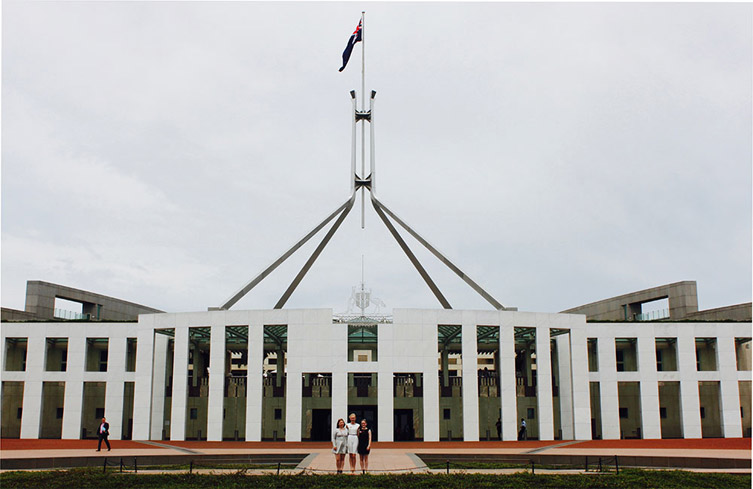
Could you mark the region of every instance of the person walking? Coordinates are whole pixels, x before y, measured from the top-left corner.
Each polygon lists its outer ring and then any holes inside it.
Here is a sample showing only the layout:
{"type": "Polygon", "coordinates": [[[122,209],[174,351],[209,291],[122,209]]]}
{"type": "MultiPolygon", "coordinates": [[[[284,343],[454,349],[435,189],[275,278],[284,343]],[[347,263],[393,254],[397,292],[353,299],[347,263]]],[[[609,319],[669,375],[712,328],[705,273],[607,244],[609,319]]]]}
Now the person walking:
{"type": "Polygon", "coordinates": [[[365,473],[368,469],[368,459],[371,447],[372,435],[370,428],[368,428],[366,419],[362,419],[358,432],[358,446],[357,450],[359,455],[362,473],[365,473]]]}
{"type": "Polygon", "coordinates": [[[341,418],[337,422],[337,426],[333,432],[332,436],[333,452],[335,456],[337,473],[338,474],[342,474],[345,461],[345,456],[347,452],[347,448],[348,430],[345,425],[345,421],[341,418]]]}
{"type": "Polygon", "coordinates": [[[519,429],[518,438],[519,441],[528,439],[527,438],[527,429],[526,422],[524,418],[521,418],[520,431],[519,429]]]}
{"type": "Polygon", "coordinates": [[[108,439],[109,435],[109,423],[107,423],[106,418],[103,417],[100,425],[98,431],[98,446],[97,451],[101,450],[102,441],[104,440],[109,452],[111,450],[111,446],[108,439]]]}
{"type": "Polygon", "coordinates": [[[348,431],[347,450],[349,457],[349,461],[351,470],[351,474],[355,474],[356,462],[356,456],[358,449],[358,431],[360,426],[356,422],[356,414],[352,412],[349,416],[349,422],[346,426],[348,431]]]}
{"type": "Polygon", "coordinates": [[[498,436],[498,438],[501,442],[501,425],[502,427],[501,421],[501,417],[497,420],[496,424],[496,428],[498,436]]]}

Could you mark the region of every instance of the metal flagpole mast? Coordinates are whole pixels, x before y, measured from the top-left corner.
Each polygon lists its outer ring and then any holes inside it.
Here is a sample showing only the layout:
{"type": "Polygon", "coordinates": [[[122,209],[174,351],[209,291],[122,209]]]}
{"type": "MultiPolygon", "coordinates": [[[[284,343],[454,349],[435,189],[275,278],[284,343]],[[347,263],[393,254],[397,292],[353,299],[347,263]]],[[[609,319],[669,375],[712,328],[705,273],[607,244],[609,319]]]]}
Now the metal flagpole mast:
{"type": "MultiPolygon", "coordinates": [[[[361,27],[362,57],[362,81],[361,104],[361,112],[365,112],[365,11],[362,11],[361,27]]],[[[365,170],[365,125],[362,121],[361,142],[361,159],[362,161],[361,178],[365,180],[366,179],[365,170]]],[[[365,189],[361,188],[362,212],[361,228],[365,229],[365,189]]]]}
{"type": "MultiPolygon", "coordinates": [[[[362,47],[362,78],[361,107],[359,111],[356,90],[350,90],[353,112],[351,163],[351,194],[349,199],[269,266],[259,274],[221,306],[210,310],[227,310],[232,306],[333,220],[336,220],[312,254],[273,308],[281,309],[286,303],[354,206],[357,197],[356,191],[360,190],[362,198],[362,217],[361,228],[365,230],[365,201],[366,191],[370,192],[370,199],[375,211],[442,306],[450,310],[451,306],[400,234],[390,218],[400,226],[495,308],[499,310],[516,310],[516,308],[506,308],[496,300],[396,215],[375,198],[375,173],[373,109],[376,92],[372,90],[369,99],[369,110],[366,109],[365,74],[365,11],[362,11],[362,16],[359,22],[362,47]],[[365,125],[367,121],[370,125],[370,174],[366,174],[366,147],[365,140],[366,136],[365,125]],[[356,124],[361,122],[361,174],[357,174],[357,131],[356,124]]],[[[360,295],[360,308],[363,317],[367,304],[365,286],[365,259],[362,254],[362,275],[360,295]]],[[[343,55],[343,62],[347,65],[346,53],[351,53],[356,41],[351,44],[352,37],[343,55]]],[[[358,29],[353,35],[358,36],[358,29]]]]}
{"type": "MultiPolygon", "coordinates": [[[[365,295],[364,274],[364,256],[362,253],[362,269],[361,292],[361,299],[360,303],[361,315],[363,318],[365,315],[365,298],[364,300],[365,295]]],[[[365,194],[364,192],[364,196],[365,198],[365,194]]]]}

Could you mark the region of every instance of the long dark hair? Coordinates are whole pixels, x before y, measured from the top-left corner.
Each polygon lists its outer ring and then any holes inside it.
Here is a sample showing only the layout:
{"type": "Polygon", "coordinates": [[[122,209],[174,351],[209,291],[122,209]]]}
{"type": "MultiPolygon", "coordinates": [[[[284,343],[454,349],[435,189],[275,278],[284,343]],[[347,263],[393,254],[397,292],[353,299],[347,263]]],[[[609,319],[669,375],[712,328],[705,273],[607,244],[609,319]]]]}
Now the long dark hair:
{"type": "Polygon", "coordinates": [[[338,430],[340,427],[340,423],[341,421],[343,422],[343,426],[344,428],[346,424],[342,417],[337,420],[336,427],[338,430]]]}

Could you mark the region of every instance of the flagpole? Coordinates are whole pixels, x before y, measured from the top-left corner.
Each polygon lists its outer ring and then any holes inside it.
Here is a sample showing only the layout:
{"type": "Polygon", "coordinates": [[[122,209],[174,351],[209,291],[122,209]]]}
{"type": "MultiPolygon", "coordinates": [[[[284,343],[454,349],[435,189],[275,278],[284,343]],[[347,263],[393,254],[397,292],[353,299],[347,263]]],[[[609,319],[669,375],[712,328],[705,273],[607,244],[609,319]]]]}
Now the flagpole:
{"type": "Polygon", "coordinates": [[[362,11],[361,27],[362,43],[362,89],[361,96],[362,94],[361,105],[361,110],[365,112],[365,11],[362,11]]]}
{"type": "MultiPolygon", "coordinates": [[[[365,113],[365,11],[362,11],[361,25],[362,61],[362,80],[361,103],[361,111],[365,113]]],[[[365,168],[365,124],[362,120],[361,125],[361,155],[362,165],[361,178],[366,179],[365,168]]],[[[361,228],[365,229],[365,191],[363,188],[361,192],[362,198],[362,216],[361,228]]]]}

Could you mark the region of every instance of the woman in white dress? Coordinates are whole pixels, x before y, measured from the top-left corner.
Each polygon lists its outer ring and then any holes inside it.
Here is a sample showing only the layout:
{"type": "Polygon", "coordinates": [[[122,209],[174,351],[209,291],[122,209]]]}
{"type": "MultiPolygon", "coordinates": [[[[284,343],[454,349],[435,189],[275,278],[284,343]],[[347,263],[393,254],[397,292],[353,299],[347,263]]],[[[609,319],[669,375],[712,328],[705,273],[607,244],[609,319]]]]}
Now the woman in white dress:
{"type": "Polygon", "coordinates": [[[345,455],[348,451],[347,441],[348,439],[348,430],[346,427],[345,422],[341,417],[337,422],[337,426],[333,432],[332,436],[333,452],[335,456],[337,472],[338,474],[342,473],[345,460],[345,455]]]}
{"type": "Polygon", "coordinates": [[[348,437],[347,441],[349,458],[351,473],[355,475],[356,461],[356,456],[358,452],[358,432],[360,425],[356,421],[356,416],[353,412],[349,417],[349,422],[346,426],[348,433],[348,437]]]}

